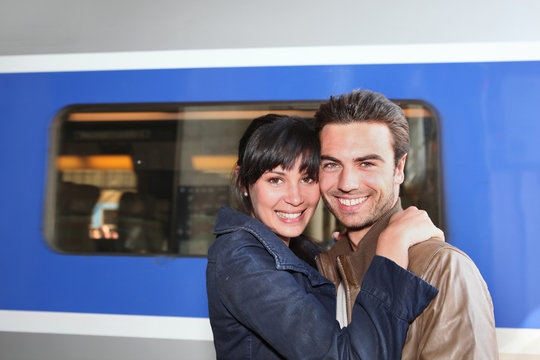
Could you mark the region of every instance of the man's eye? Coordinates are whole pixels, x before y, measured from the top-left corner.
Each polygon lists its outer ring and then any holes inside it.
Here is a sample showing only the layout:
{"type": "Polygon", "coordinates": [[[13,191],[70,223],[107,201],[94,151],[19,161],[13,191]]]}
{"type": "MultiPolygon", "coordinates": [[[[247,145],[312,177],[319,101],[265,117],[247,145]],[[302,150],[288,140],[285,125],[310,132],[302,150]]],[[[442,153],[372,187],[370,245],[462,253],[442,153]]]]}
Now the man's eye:
{"type": "Polygon", "coordinates": [[[322,163],[322,168],[325,170],[332,170],[338,168],[339,165],[336,163],[330,162],[326,162],[328,163],[322,163]]]}
{"type": "Polygon", "coordinates": [[[374,166],[374,163],[365,161],[361,163],[360,166],[363,167],[369,167],[374,166]]]}

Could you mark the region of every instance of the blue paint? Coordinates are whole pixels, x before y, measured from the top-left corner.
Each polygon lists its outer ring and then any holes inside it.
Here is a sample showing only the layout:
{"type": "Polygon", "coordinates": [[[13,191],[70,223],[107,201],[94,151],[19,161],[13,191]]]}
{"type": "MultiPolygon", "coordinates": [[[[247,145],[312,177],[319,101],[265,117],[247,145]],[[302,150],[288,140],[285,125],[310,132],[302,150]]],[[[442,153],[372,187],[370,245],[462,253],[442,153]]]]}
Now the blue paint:
{"type": "Polygon", "coordinates": [[[66,105],[81,103],[190,102],[322,99],[357,88],[371,88],[395,99],[418,99],[430,103],[440,114],[445,210],[448,240],[468,253],[478,266],[487,282],[494,300],[497,327],[540,327],[538,312],[540,305],[540,264],[535,260],[540,251],[540,226],[535,205],[540,202],[540,147],[537,140],[540,129],[540,117],[537,108],[540,103],[540,62],[509,63],[372,65],[239,68],[10,74],[0,74],[0,117],[3,130],[0,134],[0,193],[2,200],[0,207],[0,309],[11,309],[207,317],[205,282],[206,258],[165,258],[61,255],[50,250],[45,243],[41,231],[50,124],[55,114],[66,105]]]}

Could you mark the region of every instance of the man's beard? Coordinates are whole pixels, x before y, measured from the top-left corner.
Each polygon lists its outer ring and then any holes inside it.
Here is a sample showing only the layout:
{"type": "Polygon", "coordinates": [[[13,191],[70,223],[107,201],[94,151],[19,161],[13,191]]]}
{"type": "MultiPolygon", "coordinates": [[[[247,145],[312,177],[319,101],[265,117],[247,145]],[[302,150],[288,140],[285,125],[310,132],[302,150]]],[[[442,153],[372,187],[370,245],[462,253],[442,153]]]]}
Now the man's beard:
{"type": "Polygon", "coordinates": [[[325,196],[322,196],[324,203],[329,210],[336,218],[336,219],[346,227],[348,231],[358,231],[370,227],[389,211],[392,207],[395,201],[397,195],[392,191],[384,198],[379,200],[372,209],[370,209],[369,213],[361,219],[355,218],[352,214],[348,216],[343,214],[337,207],[340,206],[336,204],[336,208],[333,207],[331,203],[327,200],[325,196]]]}

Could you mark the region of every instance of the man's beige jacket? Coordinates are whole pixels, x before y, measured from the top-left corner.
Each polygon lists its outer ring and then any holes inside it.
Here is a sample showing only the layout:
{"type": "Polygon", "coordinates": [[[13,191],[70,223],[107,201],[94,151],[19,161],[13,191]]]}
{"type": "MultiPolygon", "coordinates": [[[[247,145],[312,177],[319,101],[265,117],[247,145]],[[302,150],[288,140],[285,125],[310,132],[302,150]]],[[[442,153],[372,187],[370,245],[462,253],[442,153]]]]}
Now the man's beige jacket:
{"type": "MultiPolygon", "coordinates": [[[[498,359],[498,348],[496,338],[493,305],[487,286],[475,264],[464,252],[447,243],[431,239],[414,246],[409,250],[409,270],[439,289],[439,293],[419,317],[411,324],[403,350],[402,359],[498,359]]],[[[377,221],[359,243],[356,251],[353,251],[348,238],[339,240],[328,252],[319,254],[316,259],[319,270],[324,276],[335,283],[336,289],[342,281],[346,295],[347,311],[349,323],[353,303],[360,289],[363,278],[374,256],[379,235],[387,227],[391,215],[401,210],[401,205],[399,201],[387,214],[377,221]]]]}

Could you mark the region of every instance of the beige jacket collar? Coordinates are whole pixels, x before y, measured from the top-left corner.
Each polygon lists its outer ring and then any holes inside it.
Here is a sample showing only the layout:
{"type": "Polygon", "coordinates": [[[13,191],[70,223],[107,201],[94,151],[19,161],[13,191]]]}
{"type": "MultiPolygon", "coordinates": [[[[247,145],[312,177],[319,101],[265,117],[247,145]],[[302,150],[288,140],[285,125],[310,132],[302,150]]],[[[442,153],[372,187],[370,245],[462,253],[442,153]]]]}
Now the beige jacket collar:
{"type": "Polygon", "coordinates": [[[400,198],[395,205],[373,225],[359,243],[355,252],[353,249],[348,236],[336,242],[332,248],[327,252],[319,254],[316,259],[319,270],[323,275],[334,283],[337,287],[340,282],[340,277],[346,278],[350,287],[359,289],[364,276],[368,269],[375,252],[379,235],[388,225],[390,217],[397,212],[402,210],[400,198]],[[341,276],[336,272],[337,268],[342,273],[341,276]],[[347,271],[347,269],[355,269],[355,272],[347,271]],[[351,266],[341,266],[346,263],[351,266]]]}

